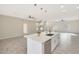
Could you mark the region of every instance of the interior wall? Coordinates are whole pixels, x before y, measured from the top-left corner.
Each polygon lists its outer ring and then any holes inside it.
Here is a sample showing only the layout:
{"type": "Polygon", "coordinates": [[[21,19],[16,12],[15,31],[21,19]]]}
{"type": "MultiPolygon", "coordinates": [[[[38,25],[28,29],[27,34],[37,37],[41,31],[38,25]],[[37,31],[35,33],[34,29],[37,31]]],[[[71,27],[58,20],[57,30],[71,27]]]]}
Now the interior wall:
{"type": "Polygon", "coordinates": [[[79,33],[79,20],[75,20],[71,21],[67,21],[68,27],[68,31],[67,29],[68,32],[79,33]]]}
{"type": "Polygon", "coordinates": [[[0,38],[2,39],[3,38],[7,38],[12,37],[19,36],[23,35],[23,20],[17,18],[6,16],[2,16],[1,14],[0,19],[0,24],[1,22],[0,26],[0,30],[1,28],[0,33],[0,38]]]}
{"type": "MultiPolygon", "coordinates": [[[[35,24],[36,22],[35,21],[29,21],[27,20],[24,22],[24,20],[23,19],[15,18],[14,17],[4,16],[3,15],[0,15],[0,39],[2,39],[2,38],[16,37],[16,36],[21,36],[24,35],[24,32],[23,32],[23,25],[24,23],[27,23],[27,31],[28,33],[27,34],[33,34],[33,33],[36,33],[36,24],[35,24]]],[[[54,27],[54,31],[61,31],[61,32],[73,32],[73,33],[79,33],[79,20],[67,21],[65,22],[65,25],[62,25],[63,23],[61,24],[55,23],[60,26],[57,28],[57,27],[53,26],[54,27]],[[64,26],[67,25],[67,26],[64,26]],[[62,28],[62,27],[64,27],[62,28]],[[63,29],[64,28],[64,29],[63,29]]],[[[59,22],[60,23],[60,22],[59,22]]]]}
{"type": "Polygon", "coordinates": [[[27,23],[27,34],[31,34],[36,33],[36,22],[34,21],[27,21],[24,23],[27,23]]]}
{"type": "Polygon", "coordinates": [[[2,19],[0,19],[0,36],[2,33],[2,19]]]}
{"type": "MultiPolygon", "coordinates": [[[[66,32],[75,33],[79,33],[79,20],[74,20],[66,21],[66,20],[62,22],[61,21],[57,22],[55,21],[51,21],[51,22],[53,26],[53,31],[60,32],[66,32]]],[[[34,21],[26,21],[26,22],[28,25],[28,34],[31,34],[36,32],[36,28],[35,23],[34,21]]]]}
{"type": "Polygon", "coordinates": [[[61,32],[66,32],[75,33],[79,33],[79,20],[73,20],[69,21],[57,22],[55,26],[54,27],[54,31],[61,32]]]}
{"type": "Polygon", "coordinates": [[[9,38],[19,36],[23,36],[24,34],[23,24],[26,23],[27,25],[27,27],[26,28],[28,33],[26,34],[32,34],[36,32],[36,26],[35,21],[31,21],[27,20],[24,22],[24,19],[17,18],[8,16],[0,15],[0,39],[9,38]]]}

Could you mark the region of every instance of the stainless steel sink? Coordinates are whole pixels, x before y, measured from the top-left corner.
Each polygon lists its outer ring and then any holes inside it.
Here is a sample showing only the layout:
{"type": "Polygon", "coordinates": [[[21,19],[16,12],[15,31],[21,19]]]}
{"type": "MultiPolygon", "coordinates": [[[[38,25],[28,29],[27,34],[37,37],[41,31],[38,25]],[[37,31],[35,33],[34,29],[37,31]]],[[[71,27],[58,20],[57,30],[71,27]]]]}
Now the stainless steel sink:
{"type": "Polygon", "coordinates": [[[55,34],[45,34],[48,36],[53,36],[55,34]]]}

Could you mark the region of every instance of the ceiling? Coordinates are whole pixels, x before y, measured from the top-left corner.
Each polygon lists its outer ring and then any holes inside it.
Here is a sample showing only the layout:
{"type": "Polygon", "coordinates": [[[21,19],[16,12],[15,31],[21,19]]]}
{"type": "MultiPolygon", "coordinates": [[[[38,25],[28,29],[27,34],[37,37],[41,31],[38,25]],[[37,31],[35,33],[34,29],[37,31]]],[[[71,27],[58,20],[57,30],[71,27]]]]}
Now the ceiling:
{"type": "Polygon", "coordinates": [[[0,4],[0,14],[3,15],[11,16],[16,17],[22,18],[28,20],[26,19],[31,20],[35,19],[38,20],[53,20],[51,21],[58,20],[62,20],[60,19],[67,20],[75,20],[79,19],[79,4],[35,4],[37,5],[33,4],[0,4]],[[30,19],[29,17],[30,16],[34,19],[30,19]]]}

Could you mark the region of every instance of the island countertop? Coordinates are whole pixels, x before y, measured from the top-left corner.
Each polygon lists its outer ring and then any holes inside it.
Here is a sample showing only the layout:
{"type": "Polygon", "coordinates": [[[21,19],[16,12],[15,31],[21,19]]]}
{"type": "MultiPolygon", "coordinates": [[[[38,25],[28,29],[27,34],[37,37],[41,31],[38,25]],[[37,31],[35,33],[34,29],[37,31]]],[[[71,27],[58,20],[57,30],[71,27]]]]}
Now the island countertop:
{"type": "Polygon", "coordinates": [[[25,35],[24,37],[27,37],[25,38],[30,39],[43,43],[50,39],[51,39],[57,35],[59,33],[53,32],[54,35],[50,36],[47,36],[43,31],[40,35],[39,37],[37,33],[29,35],[25,35]]]}

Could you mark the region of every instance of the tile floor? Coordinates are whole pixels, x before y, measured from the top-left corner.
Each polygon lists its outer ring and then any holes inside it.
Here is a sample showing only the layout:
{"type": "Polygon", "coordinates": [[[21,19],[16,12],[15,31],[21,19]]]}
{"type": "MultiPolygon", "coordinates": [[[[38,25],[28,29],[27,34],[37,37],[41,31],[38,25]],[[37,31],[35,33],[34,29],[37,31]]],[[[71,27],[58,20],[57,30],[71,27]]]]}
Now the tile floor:
{"type": "Polygon", "coordinates": [[[0,54],[26,54],[27,52],[27,42],[26,44],[27,40],[23,37],[13,37],[15,38],[11,38],[0,40],[0,54]]]}
{"type": "Polygon", "coordinates": [[[79,54],[79,35],[78,34],[68,33],[61,33],[60,36],[60,45],[55,49],[53,53],[56,54],[79,54]]]}
{"type": "MultiPolygon", "coordinates": [[[[60,36],[60,45],[54,50],[53,54],[79,54],[79,35],[78,34],[66,33],[61,33],[60,36]]],[[[26,44],[27,40],[23,37],[18,37],[16,38],[12,38],[1,40],[0,41],[0,54],[26,54],[27,52],[27,42],[26,44]]]]}

